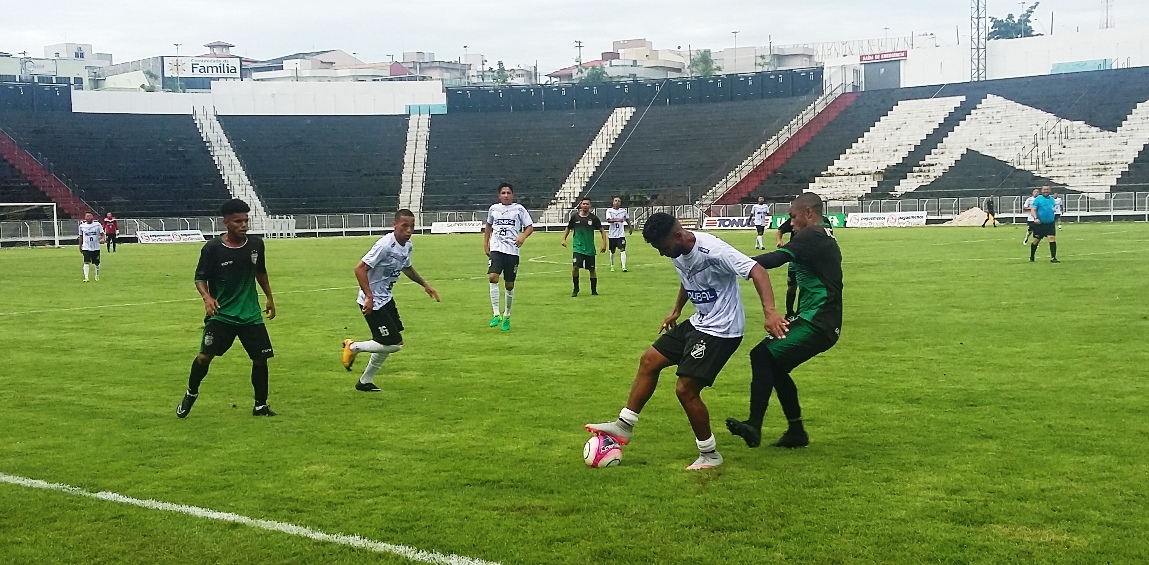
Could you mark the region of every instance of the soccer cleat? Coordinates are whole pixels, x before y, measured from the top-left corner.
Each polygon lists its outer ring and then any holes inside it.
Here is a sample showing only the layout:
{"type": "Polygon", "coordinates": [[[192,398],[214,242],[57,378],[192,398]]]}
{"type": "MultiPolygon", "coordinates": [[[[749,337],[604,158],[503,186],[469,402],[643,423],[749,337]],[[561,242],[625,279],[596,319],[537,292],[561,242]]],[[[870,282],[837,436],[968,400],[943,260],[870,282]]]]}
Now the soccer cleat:
{"type": "Polygon", "coordinates": [[[628,272],[628,270],[624,267],[622,270],[623,273],[628,272]]]}
{"type": "Polygon", "coordinates": [[[1024,246],[1025,245],[1028,244],[1029,238],[1028,233],[1027,235],[1023,240],[1022,242],[1024,246]]]}
{"type": "Polygon", "coordinates": [[[633,428],[629,426],[625,426],[620,420],[596,424],[586,424],[585,429],[590,433],[602,435],[609,437],[618,443],[624,445],[628,444],[633,432],[633,428]]]}
{"type": "Polygon", "coordinates": [[[499,315],[495,315],[491,320],[489,326],[490,328],[498,327],[501,321],[501,317],[499,315]]]}
{"type": "Polygon", "coordinates": [[[1060,263],[1060,261],[1056,258],[1051,258],[1050,262],[1053,263],[1060,263]]]}
{"type": "Polygon", "coordinates": [[[177,407],[176,412],[176,416],[179,418],[186,418],[199,395],[193,395],[189,393],[185,393],[185,395],[177,407]]]}
{"type": "Polygon", "coordinates": [[[81,281],[85,283],[89,282],[89,280],[90,279],[86,278],[81,281]]]}
{"type": "Polygon", "coordinates": [[[760,446],[761,440],[761,431],[748,423],[731,418],[726,418],[726,424],[727,428],[732,434],[743,438],[747,446],[751,448],[756,448],[760,446]]]}
{"type": "Polygon", "coordinates": [[[572,299],[573,297],[577,297],[579,292],[578,290],[573,290],[571,295],[572,299]]]}
{"type": "Polygon", "coordinates": [[[355,386],[356,390],[364,392],[381,392],[381,389],[373,383],[365,383],[358,381],[355,386]]]}
{"type": "Polygon", "coordinates": [[[1030,257],[1029,261],[1031,262],[1035,262],[1035,258],[1034,257],[1030,257]]]}
{"type": "Polygon", "coordinates": [[[98,282],[100,279],[99,275],[98,274],[94,276],[94,280],[98,282]]]}
{"type": "Polygon", "coordinates": [[[501,330],[505,332],[511,330],[511,321],[509,315],[503,318],[501,326],[501,330]]]}
{"type": "Polygon", "coordinates": [[[610,268],[610,272],[615,272],[615,267],[612,265],[610,268]]]}
{"type": "Polygon", "coordinates": [[[809,441],[808,434],[803,430],[798,431],[788,431],[779,438],[778,440],[771,444],[774,447],[792,448],[805,447],[809,445],[809,441]]]}
{"type": "Polygon", "coordinates": [[[594,296],[599,296],[599,293],[596,291],[592,291],[591,295],[594,296]]]}
{"type": "Polygon", "coordinates": [[[357,354],[350,346],[354,343],[352,339],[343,339],[342,360],[342,364],[346,371],[351,371],[357,354]]]}
{"type": "Polygon", "coordinates": [[[694,463],[685,468],[688,470],[697,470],[710,469],[718,466],[723,463],[723,457],[716,451],[709,453],[701,453],[694,463]]]}
{"type": "Polygon", "coordinates": [[[261,405],[253,407],[252,416],[267,416],[269,417],[278,415],[272,411],[268,405],[264,404],[265,405],[261,405]]]}

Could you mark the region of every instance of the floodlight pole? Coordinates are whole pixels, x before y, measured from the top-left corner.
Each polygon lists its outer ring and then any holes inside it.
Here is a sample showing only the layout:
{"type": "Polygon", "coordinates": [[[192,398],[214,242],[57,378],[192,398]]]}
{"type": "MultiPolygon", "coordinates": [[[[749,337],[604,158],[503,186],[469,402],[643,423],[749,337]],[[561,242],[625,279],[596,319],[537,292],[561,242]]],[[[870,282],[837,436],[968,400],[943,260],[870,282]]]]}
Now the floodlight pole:
{"type": "Polygon", "coordinates": [[[983,81],[987,79],[987,44],[986,21],[987,15],[986,0],[971,0],[971,82],[983,81]]]}
{"type": "Polygon", "coordinates": [[[737,36],[741,31],[732,31],[734,45],[733,68],[731,71],[733,73],[737,73],[737,63],[738,53],[737,51],[738,47],[737,40],[737,36]]]}

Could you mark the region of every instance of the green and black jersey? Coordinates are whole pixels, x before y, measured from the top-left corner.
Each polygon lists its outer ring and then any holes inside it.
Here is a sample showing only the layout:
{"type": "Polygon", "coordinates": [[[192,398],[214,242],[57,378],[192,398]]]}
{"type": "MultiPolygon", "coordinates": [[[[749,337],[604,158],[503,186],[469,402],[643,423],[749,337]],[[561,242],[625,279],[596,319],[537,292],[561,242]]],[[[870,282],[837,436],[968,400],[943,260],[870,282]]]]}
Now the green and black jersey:
{"type": "Polygon", "coordinates": [[[840,335],[843,308],[842,303],[843,276],[841,251],[830,227],[824,226],[815,227],[811,226],[793,233],[790,241],[777,251],[790,256],[789,269],[794,275],[800,290],[797,312],[798,317],[807,321],[822,331],[836,337],[840,335]]]}
{"type": "Polygon", "coordinates": [[[234,325],[245,326],[263,324],[262,313],[258,298],[256,275],[266,273],[264,243],[260,237],[248,235],[244,244],[236,249],[224,244],[221,236],[207,242],[202,248],[195,274],[195,282],[207,282],[210,295],[218,301],[219,309],[216,315],[207,318],[234,325]]]}
{"type": "Polygon", "coordinates": [[[575,212],[570,219],[567,228],[573,232],[573,251],[582,255],[593,256],[596,254],[595,233],[603,230],[601,221],[595,214],[591,213],[584,217],[575,212]]]}

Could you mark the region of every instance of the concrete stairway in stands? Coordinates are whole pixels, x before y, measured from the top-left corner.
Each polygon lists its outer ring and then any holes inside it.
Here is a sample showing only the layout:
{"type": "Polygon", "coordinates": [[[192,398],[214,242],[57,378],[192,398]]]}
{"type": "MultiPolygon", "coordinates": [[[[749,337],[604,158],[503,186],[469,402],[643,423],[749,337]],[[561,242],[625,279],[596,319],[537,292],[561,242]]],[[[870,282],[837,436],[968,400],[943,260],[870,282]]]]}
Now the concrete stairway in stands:
{"type": "Polygon", "coordinates": [[[399,208],[406,208],[413,212],[417,221],[417,227],[421,220],[422,207],[426,173],[427,151],[430,128],[430,114],[414,114],[409,117],[406,146],[403,161],[403,169],[399,197],[399,208]]]}
{"type": "Polygon", "coordinates": [[[250,180],[212,108],[193,108],[193,116],[202,137],[207,146],[231,196],[246,201],[251,209],[249,216],[249,224],[252,231],[264,231],[268,215],[264,205],[258,196],[250,180]]]}
{"type": "Polygon", "coordinates": [[[541,223],[558,223],[566,221],[568,215],[589,181],[635,112],[635,107],[619,107],[613,111],[572,170],[541,217],[541,223]]]}

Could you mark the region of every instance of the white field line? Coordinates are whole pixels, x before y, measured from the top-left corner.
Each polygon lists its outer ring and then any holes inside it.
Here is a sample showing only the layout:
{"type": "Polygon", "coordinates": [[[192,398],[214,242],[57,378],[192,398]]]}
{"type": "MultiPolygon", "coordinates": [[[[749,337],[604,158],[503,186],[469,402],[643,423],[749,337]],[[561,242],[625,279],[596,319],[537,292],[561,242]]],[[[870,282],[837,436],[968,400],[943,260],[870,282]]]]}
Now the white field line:
{"type": "Polygon", "coordinates": [[[497,563],[468,557],[421,550],[412,547],[375,541],[354,535],[332,534],[288,523],[251,518],[233,513],[223,512],[197,507],[149,500],[143,500],[105,491],[94,493],[76,487],[0,473],[0,482],[24,487],[61,492],[71,495],[131,505],[148,509],[180,513],[196,517],[239,524],[252,527],[371,551],[396,555],[416,562],[455,565],[498,565],[497,563]]]}

